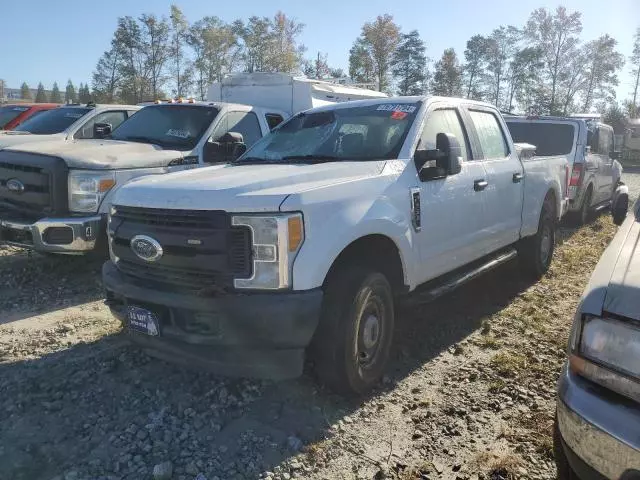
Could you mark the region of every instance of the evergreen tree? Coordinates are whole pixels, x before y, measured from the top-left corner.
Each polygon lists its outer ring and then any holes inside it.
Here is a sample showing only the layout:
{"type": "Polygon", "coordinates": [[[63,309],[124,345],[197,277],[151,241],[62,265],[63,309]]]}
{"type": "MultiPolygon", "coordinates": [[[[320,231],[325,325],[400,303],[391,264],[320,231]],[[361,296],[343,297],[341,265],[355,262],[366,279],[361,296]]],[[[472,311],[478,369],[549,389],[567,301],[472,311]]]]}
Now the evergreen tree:
{"type": "Polygon", "coordinates": [[[54,82],[51,93],[50,100],[51,103],[62,103],[62,100],[61,93],[58,86],[57,82],[54,82]]]}
{"type": "Polygon", "coordinates": [[[431,89],[434,95],[451,96],[460,96],[462,89],[462,71],[456,54],[454,48],[450,48],[445,50],[440,60],[435,64],[434,73],[431,89]]]}
{"type": "Polygon", "coordinates": [[[27,83],[23,82],[21,86],[21,99],[28,100],[32,100],[32,94],[30,89],[27,83]]]}
{"type": "Polygon", "coordinates": [[[425,93],[426,88],[427,73],[426,69],[427,59],[425,54],[426,48],[423,40],[421,39],[417,30],[414,30],[409,33],[401,36],[400,43],[394,55],[392,72],[398,84],[398,93],[401,95],[419,95],[425,93]]]}
{"type": "Polygon", "coordinates": [[[46,92],[42,83],[40,82],[38,85],[35,101],[37,103],[46,103],[47,101],[47,97],[46,92]]]}
{"type": "Polygon", "coordinates": [[[65,94],[65,103],[75,103],[76,101],[76,91],[75,87],[70,79],[69,79],[66,87],[65,94]]]}

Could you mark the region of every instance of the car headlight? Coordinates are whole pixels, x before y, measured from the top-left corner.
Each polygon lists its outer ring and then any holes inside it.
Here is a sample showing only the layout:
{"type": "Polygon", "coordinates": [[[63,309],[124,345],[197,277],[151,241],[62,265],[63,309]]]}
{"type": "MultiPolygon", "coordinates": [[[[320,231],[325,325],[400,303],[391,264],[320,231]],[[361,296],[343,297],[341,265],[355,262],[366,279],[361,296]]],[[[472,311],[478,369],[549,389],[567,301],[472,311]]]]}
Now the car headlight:
{"type": "Polygon", "coordinates": [[[100,172],[76,170],[71,170],[69,174],[68,184],[69,210],[73,212],[84,213],[93,213],[97,212],[101,202],[106,194],[116,183],[114,172],[100,172]]]}
{"type": "Polygon", "coordinates": [[[293,262],[304,240],[304,230],[302,214],[296,213],[281,215],[240,215],[232,217],[232,225],[248,227],[252,232],[253,265],[251,277],[246,279],[238,278],[234,279],[234,287],[240,289],[282,289],[290,287],[293,262]]]}
{"type": "Polygon", "coordinates": [[[572,370],[589,379],[619,393],[636,399],[640,398],[640,326],[633,322],[593,316],[583,316],[581,331],[576,336],[575,350],[569,360],[572,370]]]}

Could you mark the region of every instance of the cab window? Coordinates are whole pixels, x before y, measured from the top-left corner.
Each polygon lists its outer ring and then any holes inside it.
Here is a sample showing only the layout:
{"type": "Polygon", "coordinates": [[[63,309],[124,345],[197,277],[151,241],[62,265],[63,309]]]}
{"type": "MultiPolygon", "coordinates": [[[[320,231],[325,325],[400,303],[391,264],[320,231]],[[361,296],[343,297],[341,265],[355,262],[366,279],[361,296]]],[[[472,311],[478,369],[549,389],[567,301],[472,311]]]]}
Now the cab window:
{"type": "Polygon", "coordinates": [[[484,159],[497,159],[509,156],[509,150],[503,130],[497,118],[493,113],[482,111],[475,111],[471,110],[469,113],[476,130],[478,136],[484,159]]]}
{"type": "Polygon", "coordinates": [[[436,138],[438,133],[449,133],[454,135],[460,144],[461,148],[463,161],[469,160],[466,136],[459,115],[455,109],[451,108],[449,109],[441,109],[431,112],[428,116],[427,121],[420,138],[420,142],[418,146],[419,150],[430,150],[436,148],[436,138]]]}

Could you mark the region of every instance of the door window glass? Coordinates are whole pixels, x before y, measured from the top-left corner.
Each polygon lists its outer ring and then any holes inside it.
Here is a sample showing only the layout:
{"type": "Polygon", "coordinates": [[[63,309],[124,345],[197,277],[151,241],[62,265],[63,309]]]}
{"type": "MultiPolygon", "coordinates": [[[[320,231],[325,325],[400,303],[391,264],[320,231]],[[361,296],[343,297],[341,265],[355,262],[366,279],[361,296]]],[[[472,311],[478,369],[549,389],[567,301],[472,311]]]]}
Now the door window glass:
{"type": "Polygon", "coordinates": [[[468,152],[466,138],[458,113],[453,109],[441,109],[431,112],[428,116],[427,121],[420,138],[420,142],[418,148],[421,150],[430,150],[436,148],[436,138],[438,133],[449,133],[454,135],[460,144],[462,152],[463,161],[468,160],[468,152]]]}
{"type": "Polygon", "coordinates": [[[484,159],[504,158],[510,153],[506,142],[504,133],[496,117],[493,113],[480,111],[469,111],[471,119],[476,129],[479,139],[484,159]]]}

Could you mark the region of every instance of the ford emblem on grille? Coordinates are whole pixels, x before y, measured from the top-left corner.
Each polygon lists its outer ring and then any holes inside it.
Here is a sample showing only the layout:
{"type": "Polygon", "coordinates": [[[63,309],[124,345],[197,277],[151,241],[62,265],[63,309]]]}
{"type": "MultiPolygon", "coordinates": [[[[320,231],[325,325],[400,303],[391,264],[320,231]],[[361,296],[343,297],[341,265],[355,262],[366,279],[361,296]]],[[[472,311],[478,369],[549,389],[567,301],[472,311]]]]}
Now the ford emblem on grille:
{"type": "Polygon", "coordinates": [[[145,235],[135,235],[130,242],[130,246],[135,255],[146,262],[154,262],[161,258],[163,254],[163,248],[157,240],[145,235]]]}
{"type": "Polygon", "coordinates": [[[13,178],[6,181],[6,187],[9,191],[20,194],[24,192],[25,190],[25,186],[20,180],[13,178]]]}

